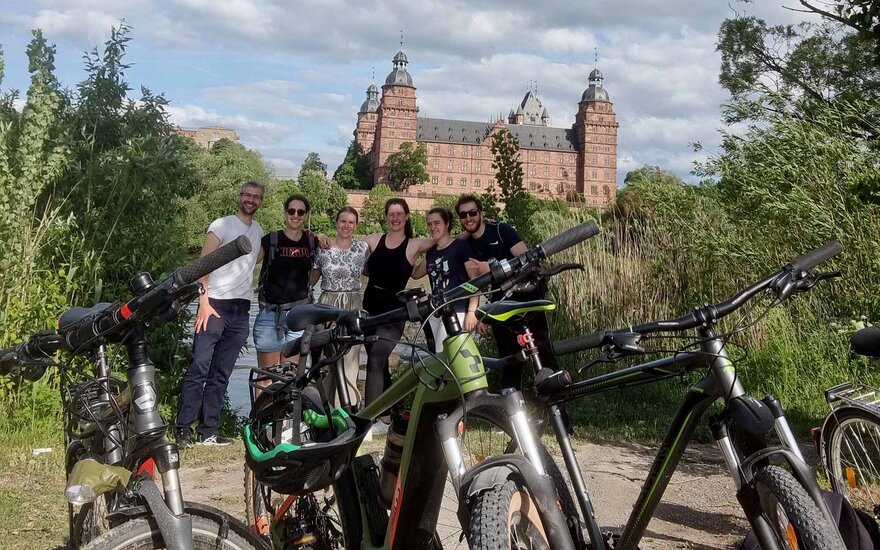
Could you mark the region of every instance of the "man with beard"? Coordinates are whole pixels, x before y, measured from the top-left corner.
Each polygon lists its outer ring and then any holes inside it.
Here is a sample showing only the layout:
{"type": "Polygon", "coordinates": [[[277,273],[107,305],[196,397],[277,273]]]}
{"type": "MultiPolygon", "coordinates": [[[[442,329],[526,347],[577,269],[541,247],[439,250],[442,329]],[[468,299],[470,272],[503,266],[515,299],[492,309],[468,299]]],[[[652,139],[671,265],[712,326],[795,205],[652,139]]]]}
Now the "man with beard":
{"type": "MultiPolygon", "coordinates": [[[[509,260],[525,252],[527,247],[513,227],[508,224],[484,219],[480,199],[472,195],[461,195],[457,201],[456,212],[477,257],[468,261],[467,266],[469,273],[477,272],[482,273],[488,271],[488,260],[493,259],[498,261],[509,260]]],[[[557,366],[552,350],[547,319],[543,312],[534,312],[529,318],[527,324],[539,349],[544,366],[556,370],[557,366]]],[[[515,331],[519,327],[504,325],[495,325],[492,330],[498,349],[499,358],[514,354],[520,349],[515,331]]],[[[517,369],[503,369],[501,375],[503,388],[521,388],[521,372],[517,369]]],[[[524,302],[543,298],[544,293],[543,288],[530,293],[515,293],[506,299],[524,302]]],[[[499,291],[491,296],[492,301],[500,300],[502,296],[499,291]]]]}
{"type": "Polygon", "coordinates": [[[262,202],[265,189],[264,185],[253,181],[246,181],[241,187],[238,199],[238,211],[234,214],[214,220],[207,229],[201,255],[207,255],[244,234],[251,242],[251,252],[219,268],[200,280],[206,291],[200,297],[194,328],[191,362],[185,374],[178,403],[178,411],[175,434],[178,447],[185,448],[193,444],[191,426],[198,420],[198,443],[209,446],[230,445],[231,440],[219,436],[220,415],[229,378],[249,331],[249,314],[254,269],[261,250],[262,227],[253,217],[262,202]]]}

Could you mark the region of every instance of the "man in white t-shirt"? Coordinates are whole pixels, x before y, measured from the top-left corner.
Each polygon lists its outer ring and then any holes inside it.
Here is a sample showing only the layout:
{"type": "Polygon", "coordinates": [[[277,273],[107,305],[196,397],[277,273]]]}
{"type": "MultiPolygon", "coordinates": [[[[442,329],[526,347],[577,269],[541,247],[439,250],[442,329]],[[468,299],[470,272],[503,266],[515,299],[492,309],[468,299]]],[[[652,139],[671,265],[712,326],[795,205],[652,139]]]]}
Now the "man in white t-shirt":
{"type": "Polygon", "coordinates": [[[249,332],[249,318],[253,273],[261,249],[262,227],[253,217],[262,202],[265,189],[261,183],[249,181],[242,185],[238,199],[239,209],[235,214],[214,220],[207,229],[201,255],[207,254],[245,234],[251,242],[252,252],[217,269],[200,280],[206,291],[200,298],[194,328],[191,362],[184,376],[179,400],[175,436],[179,447],[185,448],[193,444],[192,425],[198,420],[198,443],[206,445],[230,445],[231,440],[219,436],[220,415],[229,378],[249,332]]]}

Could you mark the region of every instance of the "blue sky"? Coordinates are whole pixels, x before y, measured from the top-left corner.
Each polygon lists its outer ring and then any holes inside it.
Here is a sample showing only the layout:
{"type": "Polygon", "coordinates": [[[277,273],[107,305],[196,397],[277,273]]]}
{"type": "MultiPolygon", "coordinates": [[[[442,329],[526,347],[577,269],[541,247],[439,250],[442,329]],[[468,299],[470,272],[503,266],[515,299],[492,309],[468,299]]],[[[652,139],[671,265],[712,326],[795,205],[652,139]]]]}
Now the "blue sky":
{"type": "MultiPolygon", "coordinates": [[[[136,91],[142,85],[167,96],[171,121],[183,127],[219,125],[235,128],[246,146],[258,150],[282,177],[293,175],[308,152],[317,151],[333,172],[342,160],[374,67],[378,86],[383,83],[399,45],[401,30],[423,116],[483,121],[516,105],[534,80],[556,127],[571,126],[598,47],[599,63],[619,121],[619,183],[628,171],[652,163],[687,177],[693,162],[716,150],[720,125],[719,106],[728,98],[717,82],[720,59],[714,48],[720,23],[734,13],[726,1],[646,0],[539,2],[520,0],[469,2],[449,0],[354,2],[344,0],[5,0],[0,8],[0,38],[7,70],[1,88],[26,90],[28,80],[25,50],[33,28],[42,28],[48,40],[57,45],[57,77],[69,88],[84,78],[82,52],[106,41],[111,27],[123,19],[132,27],[127,80],[136,91]],[[706,149],[697,156],[688,145],[700,141],[706,149]]],[[[758,0],[754,3],[732,3],[735,9],[779,23],[801,20],[801,15],[786,9],[779,0],[758,0]]]]}

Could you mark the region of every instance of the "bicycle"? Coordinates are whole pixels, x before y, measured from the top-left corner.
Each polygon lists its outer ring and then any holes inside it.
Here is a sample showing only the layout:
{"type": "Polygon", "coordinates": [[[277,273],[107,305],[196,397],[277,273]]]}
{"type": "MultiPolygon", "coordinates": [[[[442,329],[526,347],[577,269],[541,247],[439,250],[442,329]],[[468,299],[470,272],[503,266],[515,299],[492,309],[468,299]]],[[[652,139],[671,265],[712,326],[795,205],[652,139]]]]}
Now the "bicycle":
{"type": "MultiPolygon", "coordinates": [[[[876,519],[880,518],[880,389],[864,384],[847,382],[825,390],[825,398],[831,409],[824,421],[820,431],[819,448],[822,463],[833,490],[848,499],[852,505],[868,512],[876,519]]],[[[868,327],[858,330],[851,338],[851,348],[857,354],[870,357],[880,357],[880,327],[868,327]]]]}
{"type": "Polygon", "coordinates": [[[40,332],[14,347],[0,350],[0,375],[11,375],[32,381],[39,380],[50,366],[58,367],[65,376],[62,397],[65,419],[67,495],[69,503],[69,539],[72,546],[93,549],[163,547],[190,550],[196,548],[248,549],[262,547],[262,542],[241,522],[219,510],[200,504],[184,501],[179,478],[179,453],[177,444],[166,439],[167,426],[159,413],[155,379],[155,366],[150,359],[146,331],[148,322],[172,319],[203,290],[198,279],[251,250],[249,241],[243,237],[178,269],[158,284],[146,273],[139,273],[130,281],[135,297],[125,303],[99,303],[89,308],[75,307],[60,315],[57,329],[40,332]],[[111,375],[105,344],[123,344],[129,361],[125,382],[111,375]],[[90,358],[95,364],[95,376],[56,362],[51,358],[59,351],[90,358]],[[163,490],[156,483],[156,470],[161,478],[163,490]]]}
{"type": "MultiPolygon", "coordinates": [[[[444,294],[430,296],[408,293],[404,308],[374,316],[317,305],[297,306],[287,316],[291,330],[306,329],[302,338],[286,345],[282,355],[305,357],[311,349],[331,346],[329,357],[307,369],[303,358],[291,377],[267,371],[260,372],[275,381],[259,396],[271,405],[257,407],[245,434],[247,461],[261,489],[283,494],[305,494],[333,484],[345,548],[440,548],[466,539],[472,548],[496,548],[520,539],[536,548],[572,549],[577,530],[568,525],[558,502],[572,500],[557,494],[558,468],[532,432],[521,392],[488,393],[484,361],[470,333],[463,333],[450,303],[477,295],[491,285],[506,292],[537,270],[545,258],[598,234],[598,227],[590,221],[554,237],[510,261],[490,263],[490,271],[444,294]],[[324,415],[325,420],[334,414],[338,428],[331,443],[304,443],[297,428],[279,442],[277,434],[303,421],[301,392],[349,347],[369,339],[363,335],[380,324],[405,320],[422,322],[439,310],[448,333],[442,353],[414,363],[383,393],[356,414],[349,414],[349,403],[324,415]],[[465,450],[463,434],[470,418],[515,437],[523,454],[499,454],[476,458],[465,450]],[[362,438],[374,420],[413,394],[407,421],[398,416],[381,467],[372,455],[354,456],[362,438]],[[452,516],[463,532],[457,541],[437,530],[448,475],[457,504],[452,516]],[[315,331],[314,326],[334,322],[333,328],[315,331]],[[381,501],[384,487],[387,507],[381,501]]],[[[261,499],[256,489],[246,496],[246,507],[261,499]]]]}
{"type": "Polygon", "coordinates": [[[621,358],[649,353],[642,345],[643,337],[656,333],[697,329],[696,350],[677,350],[672,356],[575,382],[567,371],[554,372],[541,366],[540,357],[526,327],[522,333],[520,354],[494,361],[494,368],[519,368],[525,362],[531,362],[535,371],[534,393],[549,411],[550,424],[556,437],[590,542],[588,547],[594,550],[635,550],[699,422],[712,403],[723,401],[723,411],[710,417],[710,429],[737,488],[737,497],[761,546],[766,549],[844,549],[834,521],[820,493],[815,477],[805,462],[778,400],[770,395],[760,401],[748,395],[727,352],[728,335],[715,333],[716,322],[744,306],[750,299],[763,292],[775,295],[771,308],[783,302],[795,292],[809,290],[820,280],[837,274],[810,275],[809,270],[839,253],[841,248],[835,241],[796,259],[778,271],[718,304],[706,305],[680,318],[636,325],[613,331],[603,331],[554,343],[553,350],[557,356],[602,347],[600,358],[585,365],[581,370],[600,362],[614,362],[621,358]],[[574,399],[685,375],[695,371],[709,371],[689,388],[673,418],[630,516],[619,535],[601,531],[570,441],[570,431],[563,422],[564,404],[574,399]],[[775,430],[781,445],[768,447],[764,436],[775,430]],[[785,469],[769,462],[778,461],[790,469],[785,469]]]}

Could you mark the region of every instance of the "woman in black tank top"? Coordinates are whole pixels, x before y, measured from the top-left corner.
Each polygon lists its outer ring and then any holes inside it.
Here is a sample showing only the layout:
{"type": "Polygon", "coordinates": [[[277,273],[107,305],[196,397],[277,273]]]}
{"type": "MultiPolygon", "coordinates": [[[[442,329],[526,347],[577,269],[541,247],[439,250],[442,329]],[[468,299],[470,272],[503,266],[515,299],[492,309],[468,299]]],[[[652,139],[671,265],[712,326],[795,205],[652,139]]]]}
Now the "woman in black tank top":
{"type": "MultiPolygon", "coordinates": [[[[431,239],[414,239],[409,217],[410,209],[405,200],[397,198],[387,200],[384,208],[388,233],[368,235],[364,240],[370,245],[371,253],[367,262],[368,283],[364,295],[363,306],[372,316],[403,307],[396,294],[405,288],[417,256],[429,249],[434,244],[431,239]]],[[[368,405],[391,384],[388,358],[402,335],[405,322],[378,327],[373,333],[380,339],[366,346],[368,357],[365,390],[365,404],[368,405]]]]}

